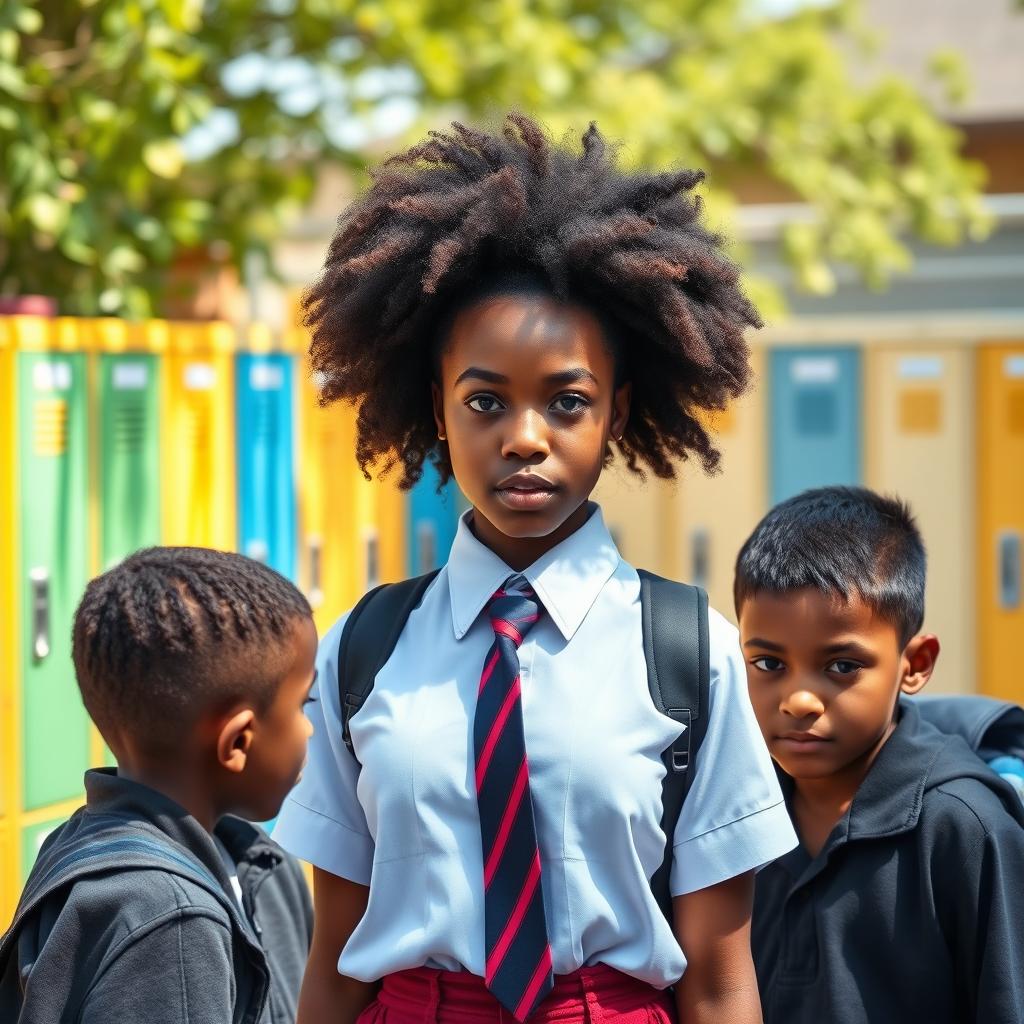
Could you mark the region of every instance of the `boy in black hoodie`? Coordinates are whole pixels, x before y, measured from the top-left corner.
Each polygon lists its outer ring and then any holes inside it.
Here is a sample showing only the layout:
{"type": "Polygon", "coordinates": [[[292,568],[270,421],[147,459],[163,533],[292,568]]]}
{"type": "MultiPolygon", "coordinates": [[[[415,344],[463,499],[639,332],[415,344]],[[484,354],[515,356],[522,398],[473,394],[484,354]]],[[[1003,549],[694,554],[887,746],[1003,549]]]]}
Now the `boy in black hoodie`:
{"type": "Polygon", "coordinates": [[[751,937],[766,1024],[955,1024],[1020,1024],[1024,1016],[1024,811],[1014,791],[971,752],[965,742],[926,723],[908,696],[927,684],[940,651],[936,636],[922,633],[926,552],[907,507],[863,489],[835,487],[806,492],[772,509],[745,544],[736,563],[735,597],[752,704],[776,764],[801,844],[758,874],[751,937]]]}
{"type": "Polygon", "coordinates": [[[316,634],[308,604],[298,590],[276,572],[243,556],[196,548],[156,548],[139,552],[89,584],[75,617],[72,653],[85,706],[117,759],[118,768],[86,773],[87,803],[47,840],[26,884],[13,924],[0,941],[0,1020],[28,1024],[230,1024],[285,1024],[293,1019],[312,926],[309,896],[298,865],[248,820],[271,819],[300,774],[311,729],[303,711],[313,683],[316,634]]]}

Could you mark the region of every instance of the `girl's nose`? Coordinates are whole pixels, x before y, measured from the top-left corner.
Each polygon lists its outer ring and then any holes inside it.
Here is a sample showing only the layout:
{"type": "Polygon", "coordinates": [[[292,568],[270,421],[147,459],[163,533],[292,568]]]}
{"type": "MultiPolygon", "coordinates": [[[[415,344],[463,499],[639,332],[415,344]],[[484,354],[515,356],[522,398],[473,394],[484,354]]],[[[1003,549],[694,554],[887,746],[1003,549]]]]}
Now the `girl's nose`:
{"type": "Polygon", "coordinates": [[[502,455],[506,458],[516,458],[526,461],[549,454],[548,426],[544,417],[533,410],[527,410],[509,418],[510,428],[502,442],[502,455]]]}
{"type": "Polygon", "coordinates": [[[780,706],[781,713],[798,720],[810,717],[818,717],[825,711],[824,706],[817,694],[805,686],[797,684],[784,693],[780,706]]]}

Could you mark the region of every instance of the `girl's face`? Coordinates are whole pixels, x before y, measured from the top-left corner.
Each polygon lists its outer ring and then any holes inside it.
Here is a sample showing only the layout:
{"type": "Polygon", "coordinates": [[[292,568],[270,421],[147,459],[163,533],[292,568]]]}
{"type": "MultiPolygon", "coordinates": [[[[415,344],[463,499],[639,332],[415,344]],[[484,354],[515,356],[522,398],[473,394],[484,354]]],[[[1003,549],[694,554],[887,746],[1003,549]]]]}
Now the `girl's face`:
{"type": "Polygon", "coordinates": [[[484,299],[458,313],[440,360],[441,382],[432,386],[438,434],[447,439],[455,479],[475,509],[475,534],[513,568],[523,569],[583,524],[587,516],[586,502],[598,480],[609,439],[620,437],[628,418],[630,385],[615,386],[614,360],[597,319],[583,308],[539,294],[501,294],[484,299]]]}

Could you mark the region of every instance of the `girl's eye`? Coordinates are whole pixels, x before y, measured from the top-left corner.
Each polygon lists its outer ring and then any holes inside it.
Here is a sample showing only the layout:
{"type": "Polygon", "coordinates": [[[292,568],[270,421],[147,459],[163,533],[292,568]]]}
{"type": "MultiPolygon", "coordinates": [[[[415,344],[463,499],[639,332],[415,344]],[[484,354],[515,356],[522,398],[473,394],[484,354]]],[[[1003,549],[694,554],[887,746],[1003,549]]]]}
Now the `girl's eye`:
{"type": "Polygon", "coordinates": [[[488,413],[501,408],[501,404],[494,395],[480,394],[471,397],[467,402],[467,406],[475,411],[483,413],[488,413]]]}
{"type": "Polygon", "coordinates": [[[559,412],[570,414],[579,413],[590,404],[586,398],[577,394],[565,394],[556,398],[552,404],[559,412]]]}
{"type": "Polygon", "coordinates": [[[851,675],[857,672],[862,666],[857,662],[847,659],[837,659],[828,666],[828,671],[834,674],[844,676],[851,675]]]}
{"type": "Polygon", "coordinates": [[[766,672],[777,672],[784,668],[784,664],[780,659],[770,656],[761,656],[753,659],[752,663],[759,671],[766,672]]]}

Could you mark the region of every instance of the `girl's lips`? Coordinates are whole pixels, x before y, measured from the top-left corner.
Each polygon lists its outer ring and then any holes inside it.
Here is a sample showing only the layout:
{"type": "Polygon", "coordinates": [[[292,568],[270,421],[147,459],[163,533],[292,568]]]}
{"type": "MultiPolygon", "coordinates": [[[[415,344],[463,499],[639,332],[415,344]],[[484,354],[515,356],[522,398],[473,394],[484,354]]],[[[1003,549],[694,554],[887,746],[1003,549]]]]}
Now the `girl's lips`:
{"type": "Polygon", "coordinates": [[[496,488],[495,492],[500,502],[510,509],[517,511],[533,511],[543,508],[555,498],[555,489],[551,487],[540,487],[536,486],[524,487],[508,486],[496,488]]]}

